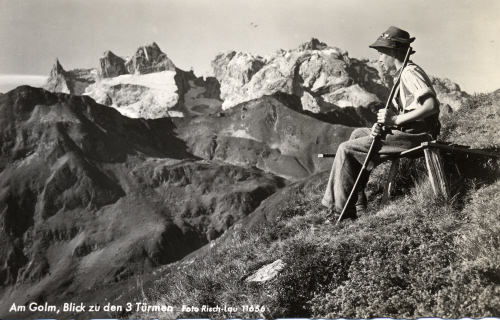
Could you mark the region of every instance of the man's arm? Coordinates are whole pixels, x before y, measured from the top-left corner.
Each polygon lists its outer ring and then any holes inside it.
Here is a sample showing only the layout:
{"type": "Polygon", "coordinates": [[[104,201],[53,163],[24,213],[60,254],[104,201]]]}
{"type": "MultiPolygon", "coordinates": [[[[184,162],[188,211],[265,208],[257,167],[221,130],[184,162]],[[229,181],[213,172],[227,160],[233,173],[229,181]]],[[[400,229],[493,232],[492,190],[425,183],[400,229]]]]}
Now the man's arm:
{"type": "Polygon", "coordinates": [[[439,104],[434,96],[429,94],[420,98],[421,102],[421,106],[407,113],[398,115],[389,109],[383,109],[379,110],[377,117],[377,122],[383,124],[387,126],[399,126],[407,123],[426,118],[434,114],[439,112],[439,104]]]}

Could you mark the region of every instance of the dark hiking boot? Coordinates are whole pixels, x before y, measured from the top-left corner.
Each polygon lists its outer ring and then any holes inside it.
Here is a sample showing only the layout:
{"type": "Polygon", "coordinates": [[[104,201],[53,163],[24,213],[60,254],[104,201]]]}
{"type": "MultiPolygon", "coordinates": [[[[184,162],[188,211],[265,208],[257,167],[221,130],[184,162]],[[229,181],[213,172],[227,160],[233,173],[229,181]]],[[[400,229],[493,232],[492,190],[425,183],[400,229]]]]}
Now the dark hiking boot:
{"type": "Polygon", "coordinates": [[[356,209],[356,213],[359,214],[357,215],[366,213],[367,209],[367,199],[365,194],[364,191],[359,191],[358,194],[358,196],[355,207],[356,209]]]}
{"type": "MultiPolygon", "coordinates": [[[[333,210],[329,210],[326,216],[324,224],[329,225],[336,224],[339,219],[341,215],[341,213],[339,213],[333,210]]],[[[344,214],[344,215],[340,221],[342,221],[348,219],[355,220],[357,219],[357,215],[355,211],[353,210],[347,210],[344,214]]]]}

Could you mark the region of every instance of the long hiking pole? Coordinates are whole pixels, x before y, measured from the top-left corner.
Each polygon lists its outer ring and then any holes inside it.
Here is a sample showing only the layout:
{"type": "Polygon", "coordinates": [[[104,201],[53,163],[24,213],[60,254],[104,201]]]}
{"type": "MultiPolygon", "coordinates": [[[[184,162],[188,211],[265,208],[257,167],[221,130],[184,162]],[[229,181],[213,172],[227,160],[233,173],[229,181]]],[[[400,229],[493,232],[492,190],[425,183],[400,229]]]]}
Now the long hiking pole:
{"type": "MultiPolygon", "coordinates": [[[[348,207],[352,201],[353,197],[359,186],[360,181],[362,176],[363,175],[375,149],[375,145],[377,144],[380,139],[380,136],[374,136],[372,143],[366,157],[359,174],[352,189],[350,194],[338,219],[337,224],[341,221],[348,207]]],[[[396,91],[397,86],[398,86],[400,81],[401,75],[408,62],[412,49],[413,48],[409,47],[405,57],[401,71],[398,76],[392,88],[388,99],[385,106],[386,111],[388,109],[396,91]]],[[[380,127],[384,124],[378,123],[377,125],[380,127]]]]}

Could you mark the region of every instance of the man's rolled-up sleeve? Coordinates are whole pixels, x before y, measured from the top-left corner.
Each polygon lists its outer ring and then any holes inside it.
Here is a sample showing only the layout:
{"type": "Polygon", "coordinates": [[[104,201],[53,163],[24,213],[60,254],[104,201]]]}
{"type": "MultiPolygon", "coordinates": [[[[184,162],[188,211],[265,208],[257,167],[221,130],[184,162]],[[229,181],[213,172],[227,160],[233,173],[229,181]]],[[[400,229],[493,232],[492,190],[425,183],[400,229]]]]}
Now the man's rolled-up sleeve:
{"type": "Polygon", "coordinates": [[[402,75],[402,80],[407,89],[410,91],[413,96],[414,100],[410,105],[405,107],[406,110],[410,110],[418,108],[423,103],[422,98],[429,95],[436,97],[436,94],[432,86],[432,84],[428,76],[419,68],[412,68],[404,71],[402,75]]]}

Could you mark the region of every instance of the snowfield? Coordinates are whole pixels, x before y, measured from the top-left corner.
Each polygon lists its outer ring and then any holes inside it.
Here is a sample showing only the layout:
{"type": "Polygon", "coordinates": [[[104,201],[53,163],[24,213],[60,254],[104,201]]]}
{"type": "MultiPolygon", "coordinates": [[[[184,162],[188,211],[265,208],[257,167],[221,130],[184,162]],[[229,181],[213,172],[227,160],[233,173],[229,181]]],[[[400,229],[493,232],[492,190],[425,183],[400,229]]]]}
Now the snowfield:
{"type": "Polygon", "coordinates": [[[107,105],[116,109],[125,116],[133,118],[144,118],[148,119],[166,117],[176,117],[183,116],[182,112],[168,111],[178,104],[179,99],[178,88],[174,79],[176,71],[164,71],[162,72],[141,75],[137,74],[131,75],[122,75],[117,77],[101,79],[87,88],[84,94],[91,97],[99,103],[107,105]]]}

